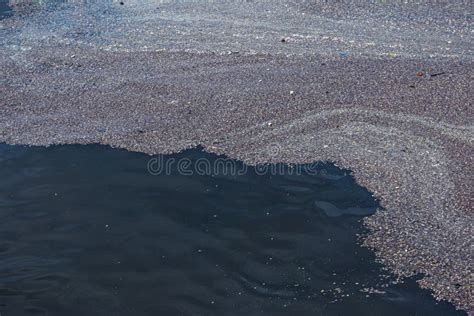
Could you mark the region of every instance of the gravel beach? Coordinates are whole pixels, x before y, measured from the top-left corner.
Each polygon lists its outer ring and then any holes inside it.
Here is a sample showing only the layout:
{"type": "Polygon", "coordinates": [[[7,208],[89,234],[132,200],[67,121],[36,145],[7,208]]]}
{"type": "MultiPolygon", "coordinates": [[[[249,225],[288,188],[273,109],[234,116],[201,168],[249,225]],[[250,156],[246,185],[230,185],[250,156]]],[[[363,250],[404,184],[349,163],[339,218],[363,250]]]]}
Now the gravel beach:
{"type": "Polygon", "coordinates": [[[150,154],[169,153],[200,145],[210,152],[227,155],[251,165],[276,162],[301,163],[328,161],[351,170],[357,182],[370,190],[383,207],[364,221],[370,233],[362,240],[392,272],[401,277],[423,274],[419,282],[421,287],[431,289],[436,298],[448,301],[474,315],[473,271],[474,222],[472,208],[474,140],[472,93],[473,71],[471,6],[467,1],[448,4],[388,4],[354,5],[286,2],[270,3],[173,3],[130,1],[121,6],[118,2],[86,4],[73,3],[51,10],[41,10],[0,21],[0,142],[35,145],[100,143],[150,154]]]}

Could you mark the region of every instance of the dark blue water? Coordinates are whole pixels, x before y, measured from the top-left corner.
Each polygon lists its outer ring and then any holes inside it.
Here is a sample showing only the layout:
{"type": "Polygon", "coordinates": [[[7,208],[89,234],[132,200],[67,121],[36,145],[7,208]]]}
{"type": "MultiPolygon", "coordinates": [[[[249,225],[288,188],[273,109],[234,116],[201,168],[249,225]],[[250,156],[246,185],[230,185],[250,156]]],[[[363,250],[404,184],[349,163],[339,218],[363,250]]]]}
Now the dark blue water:
{"type": "Polygon", "coordinates": [[[7,0],[0,0],[0,20],[8,17],[12,15],[12,11],[9,5],[8,6],[9,1],[7,0]]]}
{"type": "MultiPolygon", "coordinates": [[[[242,175],[228,175],[225,168],[215,175],[181,175],[174,166],[166,173],[151,175],[147,169],[151,156],[100,146],[59,146],[44,148],[0,145],[0,312],[1,316],[20,315],[452,315],[459,314],[448,303],[438,303],[425,291],[418,288],[414,280],[384,287],[391,280],[381,277],[380,267],[369,250],[359,247],[356,234],[364,233],[359,219],[375,210],[377,203],[343,171],[329,165],[312,166],[312,174],[297,174],[287,167],[277,176],[250,168],[242,175]],[[369,293],[368,287],[377,289],[377,293],[369,293]]],[[[161,164],[189,159],[193,167],[198,160],[213,163],[219,158],[196,149],[162,158],[161,164]]],[[[233,160],[234,166],[242,170],[244,165],[233,160]]]]}
{"type": "Polygon", "coordinates": [[[10,0],[0,0],[0,20],[13,16],[16,10],[13,10],[16,8],[23,13],[27,13],[32,12],[39,9],[48,9],[50,10],[55,8],[59,5],[63,3],[67,2],[67,0],[10,0]]]}

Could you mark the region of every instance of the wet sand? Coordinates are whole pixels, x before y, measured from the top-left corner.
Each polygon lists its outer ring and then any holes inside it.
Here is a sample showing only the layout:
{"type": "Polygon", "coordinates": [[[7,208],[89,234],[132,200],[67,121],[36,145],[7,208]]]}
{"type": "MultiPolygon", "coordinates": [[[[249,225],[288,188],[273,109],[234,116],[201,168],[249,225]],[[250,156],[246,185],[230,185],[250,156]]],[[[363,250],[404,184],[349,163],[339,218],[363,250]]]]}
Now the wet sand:
{"type": "MultiPolygon", "coordinates": [[[[436,55],[440,43],[420,43],[427,49],[411,51],[405,48],[394,49],[389,36],[375,48],[368,46],[360,50],[331,44],[313,53],[310,48],[318,38],[300,42],[294,40],[298,30],[281,43],[281,37],[267,31],[264,40],[268,42],[250,51],[244,42],[239,49],[225,43],[235,43],[222,34],[221,43],[207,33],[193,35],[203,41],[189,44],[200,48],[178,50],[184,43],[166,43],[166,48],[149,47],[137,50],[136,38],[130,38],[129,46],[100,45],[94,36],[71,39],[71,34],[61,29],[50,34],[47,19],[43,31],[36,34],[27,31],[40,24],[41,14],[47,14],[50,20],[57,19],[58,13],[42,13],[30,20],[5,20],[0,30],[4,35],[0,54],[0,142],[35,145],[100,143],[150,154],[177,152],[201,144],[208,152],[221,153],[249,164],[284,162],[297,164],[325,160],[351,170],[358,183],[368,188],[384,207],[364,221],[370,232],[362,242],[376,251],[378,258],[400,278],[420,273],[425,275],[419,282],[422,287],[432,289],[435,297],[452,302],[457,307],[474,313],[472,289],[473,205],[471,204],[473,155],[472,54],[469,45],[470,33],[461,22],[453,26],[453,31],[434,18],[435,23],[425,26],[422,21],[414,21],[414,34],[425,31],[427,37],[441,38],[445,35],[453,45],[452,54],[436,55]]],[[[120,31],[102,42],[119,38],[120,31]]],[[[357,38],[359,32],[347,34],[348,38],[357,38]]],[[[142,21],[144,30],[154,29],[142,21]]],[[[165,32],[161,35],[165,38],[175,38],[165,32]]],[[[192,38],[192,33],[176,32],[192,38]]],[[[81,30],[81,25],[74,26],[75,31],[81,30]]]]}

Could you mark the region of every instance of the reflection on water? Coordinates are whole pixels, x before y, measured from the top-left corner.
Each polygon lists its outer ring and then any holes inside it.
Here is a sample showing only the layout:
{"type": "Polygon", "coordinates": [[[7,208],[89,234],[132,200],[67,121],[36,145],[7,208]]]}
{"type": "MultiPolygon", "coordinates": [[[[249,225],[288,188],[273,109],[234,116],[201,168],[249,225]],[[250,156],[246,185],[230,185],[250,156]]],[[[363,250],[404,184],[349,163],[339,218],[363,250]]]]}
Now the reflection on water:
{"type": "Polygon", "coordinates": [[[9,1],[7,0],[0,0],[0,20],[4,18],[8,17],[12,15],[12,11],[10,6],[9,5],[9,1]]]}
{"type": "MultiPolygon", "coordinates": [[[[428,292],[419,289],[413,280],[400,285],[381,286],[391,280],[380,278],[380,269],[371,252],[358,246],[356,234],[362,232],[360,218],[375,211],[377,204],[366,190],[358,186],[342,171],[330,165],[321,165],[318,175],[293,175],[288,172],[278,175],[257,175],[252,167],[244,175],[237,176],[218,174],[205,176],[180,174],[152,175],[147,172],[148,156],[100,146],[60,146],[43,148],[0,145],[0,315],[288,315],[457,315],[449,304],[435,302],[428,292]]],[[[196,149],[164,158],[214,159],[218,157],[196,149]]]]}
{"type": "Polygon", "coordinates": [[[4,18],[12,16],[15,12],[22,13],[27,13],[35,10],[42,9],[53,9],[58,5],[65,2],[86,3],[88,0],[68,0],[7,0],[0,0],[0,20],[4,18]]]}

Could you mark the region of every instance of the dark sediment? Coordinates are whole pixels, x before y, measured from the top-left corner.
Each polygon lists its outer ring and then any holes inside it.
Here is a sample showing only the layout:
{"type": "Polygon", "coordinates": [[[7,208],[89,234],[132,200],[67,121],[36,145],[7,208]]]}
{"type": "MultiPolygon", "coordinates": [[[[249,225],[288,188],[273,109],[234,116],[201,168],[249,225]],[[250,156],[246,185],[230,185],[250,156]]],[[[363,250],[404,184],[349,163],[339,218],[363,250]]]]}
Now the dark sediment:
{"type": "MultiPolygon", "coordinates": [[[[99,143],[151,154],[176,152],[199,144],[211,152],[222,153],[250,164],[279,162],[298,163],[329,161],[352,170],[358,183],[368,188],[384,207],[364,222],[371,232],[364,240],[365,245],[373,248],[382,262],[400,277],[422,273],[421,286],[433,290],[435,297],[448,300],[459,307],[473,313],[472,272],[473,221],[472,206],[472,172],[473,158],[472,61],[470,55],[429,58],[401,53],[403,57],[374,57],[367,54],[340,56],[320,53],[289,56],[268,53],[265,49],[253,54],[228,54],[208,49],[199,52],[167,51],[106,50],[95,46],[53,40],[26,50],[13,50],[7,40],[0,54],[0,142],[41,145],[75,143],[99,143]]],[[[8,20],[5,24],[10,40],[17,38],[14,31],[20,22],[8,20]]],[[[291,38],[282,43],[279,35],[274,42],[291,50],[291,38]]]]}

